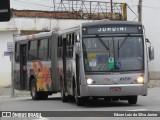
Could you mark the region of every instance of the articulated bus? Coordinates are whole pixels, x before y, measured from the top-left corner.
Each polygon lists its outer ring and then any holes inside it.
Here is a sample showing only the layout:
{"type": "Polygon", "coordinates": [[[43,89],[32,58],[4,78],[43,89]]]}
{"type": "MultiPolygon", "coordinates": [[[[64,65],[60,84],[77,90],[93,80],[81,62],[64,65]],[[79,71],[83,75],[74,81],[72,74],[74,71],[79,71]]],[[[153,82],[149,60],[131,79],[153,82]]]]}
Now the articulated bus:
{"type": "Polygon", "coordinates": [[[54,93],[61,92],[61,98],[63,102],[67,102],[68,100],[75,101],[77,105],[84,105],[90,98],[94,99],[103,98],[107,101],[120,100],[127,100],[129,104],[137,104],[138,95],[146,96],[149,79],[148,61],[153,60],[154,58],[154,50],[149,40],[145,36],[144,27],[141,23],[135,22],[102,20],[93,22],[83,23],[77,27],[63,30],[47,32],[24,36],[15,37],[15,41],[14,84],[15,89],[22,90],[29,90],[33,100],[42,99],[47,99],[48,95],[52,95],[54,93]]]}

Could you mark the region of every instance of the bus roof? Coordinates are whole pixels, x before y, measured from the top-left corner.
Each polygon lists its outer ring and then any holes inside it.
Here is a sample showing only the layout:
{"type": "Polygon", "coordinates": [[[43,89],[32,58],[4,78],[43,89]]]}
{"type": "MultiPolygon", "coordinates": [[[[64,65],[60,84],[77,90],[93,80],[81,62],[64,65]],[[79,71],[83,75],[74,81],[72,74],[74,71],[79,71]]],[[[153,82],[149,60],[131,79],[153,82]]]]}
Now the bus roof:
{"type": "Polygon", "coordinates": [[[129,21],[119,21],[105,20],[99,20],[92,22],[82,23],[82,26],[85,27],[90,27],[100,25],[115,25],[113,24],[117,25],[115,24],[122,25],[141,25],[143,24],[139,22],[129,21]]]}
{"type": "Polygon", "coordinates": [[[36,34],[27,35],[21,36],[16,36],[14,40],[15,40],[15,43],[17,41],[30,40],[34,39],[39,38],[50,36],[51,36],[53,32],[54,32],[56,31],[52,31],[48,32],[43,32],[36,34]]]}
{"type": "Polygon", "coordinates": [[[76,31],[80,29],[80,26],[75,26],[77,27],[72,27],[67,29],[63,29],[58,31],[59,34],[64,34],[65,32],[65,34],[76,31]]]}

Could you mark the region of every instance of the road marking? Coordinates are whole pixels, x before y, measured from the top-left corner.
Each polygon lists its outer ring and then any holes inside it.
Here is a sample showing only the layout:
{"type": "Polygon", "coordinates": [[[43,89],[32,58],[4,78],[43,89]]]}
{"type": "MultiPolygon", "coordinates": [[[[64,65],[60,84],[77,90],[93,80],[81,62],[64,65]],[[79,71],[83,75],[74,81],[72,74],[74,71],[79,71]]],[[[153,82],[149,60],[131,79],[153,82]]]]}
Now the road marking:
{"type": "Polygon", "coordinates": [[[136,109],[134,110],[125,110],[128,111],[147,111],[147,109],[136,109]]]}

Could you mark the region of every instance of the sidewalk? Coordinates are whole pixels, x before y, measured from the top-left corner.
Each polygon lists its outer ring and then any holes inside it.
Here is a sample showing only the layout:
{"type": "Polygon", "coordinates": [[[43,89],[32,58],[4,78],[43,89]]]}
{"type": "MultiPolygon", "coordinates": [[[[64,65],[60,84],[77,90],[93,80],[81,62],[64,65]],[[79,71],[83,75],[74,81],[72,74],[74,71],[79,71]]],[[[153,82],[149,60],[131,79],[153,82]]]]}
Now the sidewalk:
{"type": "Polygon", "coordinates": [[[150,80],[149,83],[148,87],[150,88],[159,87],[160,87],[160,80],[150,80]]]}
{"type": "MultiPolygon", "coordinates": [[[[0,99],[7,98],[11,98],[11,87],[0,87],[0,99]]],[[[15,96],[16,97],[29,97],[30,95],[30,91],[22,91],[14,90],[15,96]]]]}
{"type": "MultiPolygon", "coordinates": [[[[9,87],[0,87],[0,99],[11,98],[11,88],[9,87]]],[[[30,91],[22,91],[14,90],[15,94],[15,96],[16,98],[21,97],[30,97],[30,91]]],[[[148,87],[149,88],[151,88],[160,87],[160,80],[150,80],[148,87]]]]}

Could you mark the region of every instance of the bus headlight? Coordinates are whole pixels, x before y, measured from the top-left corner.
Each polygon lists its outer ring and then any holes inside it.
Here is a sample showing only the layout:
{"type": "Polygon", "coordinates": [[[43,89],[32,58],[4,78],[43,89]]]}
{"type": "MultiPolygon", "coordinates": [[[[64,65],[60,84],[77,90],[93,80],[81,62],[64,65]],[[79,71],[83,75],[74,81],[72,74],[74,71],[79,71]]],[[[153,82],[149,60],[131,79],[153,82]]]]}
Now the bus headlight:
{"type": "Polygon", "coordinates": [[[89,78],[86,78],[87,82],[88,85],[89,83],[89,85],[94,83],[93,79],[89,78]]]}
{"type": "Polygon", "coordinates": [[[144,78],[145,77],[141,76],[139,78],[138,76],[137,82],[140,83],[144,83],[144,78]]]}
{"type": "Polygon", "coordinates": [[[144,82],[144,77],[145,76],[141,75],[132,83],[135,84],[143,84],[144,82]]]}

